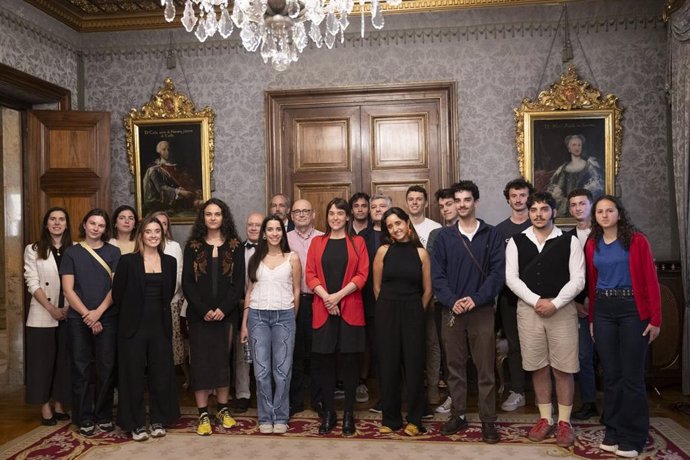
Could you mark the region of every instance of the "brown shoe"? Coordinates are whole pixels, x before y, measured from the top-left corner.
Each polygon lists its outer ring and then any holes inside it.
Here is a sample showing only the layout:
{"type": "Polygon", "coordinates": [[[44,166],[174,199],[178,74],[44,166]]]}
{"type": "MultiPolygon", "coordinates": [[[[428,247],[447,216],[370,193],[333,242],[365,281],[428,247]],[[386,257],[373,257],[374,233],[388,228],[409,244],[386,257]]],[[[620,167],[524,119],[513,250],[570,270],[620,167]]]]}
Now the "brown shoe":
{"type": "Polygon", "coordinates": [[[556,444],[561,447],[568,448],[574,444],[575,436],[574,430],[571,424],[567,422],[563,421],[558,421],[558,428],[556,438],[556,444]]]}
{"type": "Polygon", "coordinates": [[[549,424],[548,420],[542,417],[532,428],[529,433],[528,437],[531,441],[536,442],[541,442],[547,437],[552,434],[556,427],[556,424],[549,424]]]}

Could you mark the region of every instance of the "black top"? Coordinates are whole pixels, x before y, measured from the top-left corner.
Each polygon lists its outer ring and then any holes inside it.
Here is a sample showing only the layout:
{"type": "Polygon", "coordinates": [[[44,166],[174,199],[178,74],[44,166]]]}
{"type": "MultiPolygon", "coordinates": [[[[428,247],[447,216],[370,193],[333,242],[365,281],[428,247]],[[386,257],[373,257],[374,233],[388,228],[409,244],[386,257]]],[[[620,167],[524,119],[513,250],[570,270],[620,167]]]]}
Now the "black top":
{"type": "Polygon", "coordinates": [[[322,263],[326,284],[326,288],[329,293],[335,293],[342,289],[343,285],[343,281],[348,261],[348,256],[346,242],[345,238],[339,239],[335,239],[329,238],[322,257],[322,263]]]}
{"type": "Polygon", "coordinates": [[[161,303],[163,296],[163,273],[145,273],[145,291],[144,295],[145,299],[145,304],[157,304],[161,303]]]}
{"type": "Polygon", "coordinates": [[[365,285],[362,291],[362,297],[366,316],[371,317],[375,315],[375,311],[376,299],[373,293],[373,262],[377,251],[381,243],[381,231],[374,229],[373,225],[370,225],[359,233],[359,234],[365,241],[370,262],[369,267],[369,274],[365,285]]]}
{"type": "MultiPolygon", "coordinates": [[[[62,248],[58,249],[51,245],[50,250],[53,256],[59,273],[63,253],[62,248]]],[[[59,277],[60,281],[59,286],[59,296],[57,308],[64,308],[64,294],[62,288],[61,277],[59,277]]]]}
{"type": "Polygon", "coordinates": [[[410,242],[405,243],[396,243],[391,245],[385,255],[383,262],[383,267],[381,288],[379,299],[384,300],[416,300],[420,298],[423,292],[422,263],[416,246],[410,242]]]}
{"type": "Polygon", "coordinates": [[[190,240],[185,247],[182,280],[182,285],[185,297],[188,301],[187,320],[191,322],[203,322],[204,315],[210,310],[218,308],[226,315],[223,321],[235,322],[237,318],[239,301],[244,295],[245,264],[244,257],[244,248],[238,240],[232,239],[219,246],[217,253],[217,268],[213,271],[213,247],[202,240],[190,240]],[[217,282],[213,282],[211,273],[217,273],[217,282]],[[214,293],[213,284],[216,288],[214,293]]]}
{"type": "Polygon", "coordinates": [[[161,298],[163,330],[168,338],[172,334],[172,317],[170,305],[176,286],[177,263],[175,258],[165,254],[161,255],[161,274],[146,274],[143,258],[140,253],[131,253],[121,257],[118,266],[118,270],[114,275],[112,292],[113,298],[113,308],[119,309],[118,335],[121,337],[130,338],[136,333],[141,325],[146,323],[144,316],[144,306],[148,300],[149,289],[155,289],[149,283],[151,275],[158,275],[161,279],[157,295],[161,298]]]}

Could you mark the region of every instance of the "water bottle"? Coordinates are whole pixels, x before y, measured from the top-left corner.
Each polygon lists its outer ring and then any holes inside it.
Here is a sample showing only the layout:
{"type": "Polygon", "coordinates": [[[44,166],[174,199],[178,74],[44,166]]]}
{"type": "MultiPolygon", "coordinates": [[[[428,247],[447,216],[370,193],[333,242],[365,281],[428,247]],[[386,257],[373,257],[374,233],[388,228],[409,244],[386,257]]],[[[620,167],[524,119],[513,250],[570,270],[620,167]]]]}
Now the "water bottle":
{"type": "Polygon", "coordinates": [[[244,359],[247,364],[251,364],[253,361],[252,362],[251,350],[250,346],[249,341],[243,342],[244,359]]]}

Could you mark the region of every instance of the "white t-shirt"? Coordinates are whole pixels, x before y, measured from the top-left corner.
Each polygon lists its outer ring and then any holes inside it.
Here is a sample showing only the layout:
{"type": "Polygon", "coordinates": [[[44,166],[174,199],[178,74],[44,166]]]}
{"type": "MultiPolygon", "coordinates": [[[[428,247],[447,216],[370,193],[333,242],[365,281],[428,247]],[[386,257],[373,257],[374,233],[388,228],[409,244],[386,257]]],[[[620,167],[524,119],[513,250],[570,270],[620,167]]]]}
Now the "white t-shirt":
{"type": "Polygon", "coordinates": [[[428,218],[424,218],[426,219],[420,224],[413,224],[416,232],[424,248],[426,249],[429,236],[432,230],[436,229],[441,227],[441,224],[428,218]]]}

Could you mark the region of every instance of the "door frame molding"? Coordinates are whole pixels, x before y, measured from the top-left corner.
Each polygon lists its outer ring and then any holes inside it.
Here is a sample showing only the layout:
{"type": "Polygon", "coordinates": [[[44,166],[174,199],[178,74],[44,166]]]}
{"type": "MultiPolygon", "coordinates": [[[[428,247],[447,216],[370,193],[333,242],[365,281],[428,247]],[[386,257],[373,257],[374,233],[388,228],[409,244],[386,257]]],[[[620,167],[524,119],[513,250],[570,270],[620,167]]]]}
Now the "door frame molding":
{"type": "Polygon", "coordinates": [[[30,74],[21,71],[0,63],[0,85],[10,91],[0,91],[0,103],[16,110],[23,110],[30,109],[34,104],[51,103],[58,103],[58,110],[71,110],[71,91],[67,89],[36,77],[30,74]]]}
{"type": "Polygon", "coordinates": [[[331,88],[314,88],[264,91],[265,99],[266,191],[266,204],[275,193],[289,193],[289,190],[283,190],[285,186],[283,179],[285,166],[281,150],[283,131],[283,113],[286,109],[303,108],[314,108],[334,104],[382,102],[402,101],[399,93],[418,93],[406,100],[438,99],[445,114],[439,114],[440,119],[447,117],[449,124],[441,126],[442,131],[440,150],[440,158],[447,157],[447,161],[442,162],[441,181],[443,188],[454,183],[458,162],[457,153],[458,132],[457,83],[453,81],[433,81],[431,82],[419,82],[388,84],[346,86],[331,88]],[[446,126],[450,127],[446,133],[446,126]]]}

